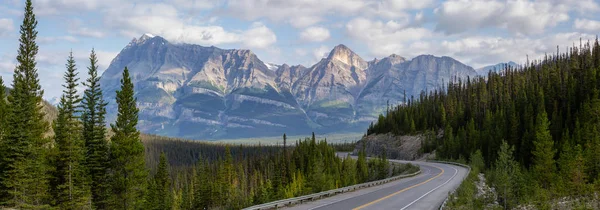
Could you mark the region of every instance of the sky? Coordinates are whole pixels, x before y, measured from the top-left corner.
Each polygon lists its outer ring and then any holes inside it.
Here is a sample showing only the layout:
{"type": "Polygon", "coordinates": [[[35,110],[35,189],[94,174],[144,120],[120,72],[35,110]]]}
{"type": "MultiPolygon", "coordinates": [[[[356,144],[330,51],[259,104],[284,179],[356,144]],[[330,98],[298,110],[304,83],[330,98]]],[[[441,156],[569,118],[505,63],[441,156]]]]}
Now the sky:
{"type": "MultiPolygon", "coordinates": [[[[262,61],[270,63],[312,66],[338,44],[346,45],[366,60],[370,60],[396,54],[409,59],[421,54],[431,54],[437,56],[449,56],[475,68],[507,61],[524,63],[527,57],[537,59],[556,52],[557,45],[562,52],[570,46],[579,45],[579,40],[593,40],[600,31],[600,0],[592,0],[368,0],[33,0],[34,11],[38,20],[38,69],[42,86],[45,90],[44,98],[51,99],[61,94],[62,75],[68,54],[72,50],[82,79],[86,77],[87,58],[92,47],[97,51],[102,72],[107,68],[112,60],[134,37],[138,38],[145,33],[161,36],[173,43],[189,43],[228,49],[235,48],[251,49],[262,61]]],[[[0,75],[10,87],[18,45],[19,27],[22,21],[24,0],[0,0],[0,75]]]]}

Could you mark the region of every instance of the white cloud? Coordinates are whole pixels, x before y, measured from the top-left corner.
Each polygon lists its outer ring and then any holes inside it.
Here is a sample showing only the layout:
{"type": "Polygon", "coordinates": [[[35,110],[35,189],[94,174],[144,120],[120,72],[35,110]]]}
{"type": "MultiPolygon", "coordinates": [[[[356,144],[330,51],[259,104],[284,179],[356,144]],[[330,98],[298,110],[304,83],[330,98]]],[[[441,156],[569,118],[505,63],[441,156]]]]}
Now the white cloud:
{"type": "Polygon", "coordinates": [[[38,37],[37,41],[41,44],[51,44],[57,42],[64,41],[72,43],[76,43],[80,41],[75,37],[73,36],[57,36],[55,37],[38,37]]]}
{"type": "Polygon", "coordinates": [[[305,29],[305,30],[301,32],[300,37],[302,40],[312,42],[321,42],[326,40],[330,38],[330,33],[328,29],[323,27],[310,27],[305,29]]]}
{"type": "Polygon", "coordinates": [[[264,49],[274,44],[277,40],[275,33],[267,27],[261,23],[255,22],[249,30],[245,31],[242,36],[243,44],[248,47],[253,48],[264,49]]]}
{"type": "Polygon", "coordinates": [[[0,36],[2,36],[14,31],[14,29],[13,20],[8,18],[0,18],[0,36]]]}
{"type": "Polygon", "coordinates": [[[75,27],[71,29],[68,30],[69,34],[76,35],[74,36],[79,36],[95,38],[103,38],[107,35],[104,32],[98,29],[89,28],[85,27],[82,27],[78,26],[80,27],[75,27]]]}
{"type": "Polygon", "coordinates": [[[317,16],[298,16],[296,17],[292,17],[289,21],[292,26],[298,28],[304,28],[318,23],[322,21],[322,18],[321,18],[317,16]]]}
{"type": "Polygon", "coordinates": [[[427,8],[433,5],[434,0],[380,0],[376,1],[368,0],[297,0],[293,1],[281,0],[274,0],[270,1],[260,0],[228,0],[226,11],[230,15],[243,18],[249,20],[256,20],[262,18],[266,18],[272,21],[290,23],[293,27],[300,28],[304,28],[318,23],[324,20],[326,16],[348,17],[360,14],[376,17],[381,17],[394,18],[406,16],[405,10],[411,10],[427,8]]]}
{"type": "Polygon", "coordinates": [[[569,7],[562,5],[556,5],[549,1],[511,1],[489,0],[450,0],[440,4],[442,5],[433,11],[437,16],[437,24],[436,29],[444,32],[448,34],[460,33],[474,29],[492,27],[504,28],[516,34],[539,34],[545,31],[545,29],[556,26],[559,23],[569,20],[569,7]]]}
{"type": "Polygon", "coordinates": [[[141,34],[148,33],[159,35],[170,41],[190,43],[204,45],[213,45],[237,43],[242,43],[244,46],[256,48],[265,48],[276,42],[276,34],[262,23],[254,23],[247,31],[228,31],[220,26],[198,24],[190,20],[186,20],[179,17],[177,8],[166,4],[145,4],[139,3],[133,9],[125,6],[116,6],[110,9],[105,16],[104,22],[109,28],[119,31],[122,35],[130,37],[137,37],[141,34]]]}
{"type": "Polygon", "coordinates": [[[585,31],[593,33],[595,32],[596,33],[600,32],[600,21],[585,19],[576,19],[574,23],[574,28],[581,31],[585,31]]]}
{"type": "Polygon", "coordinates": [[[451,41],[427,41],[420,46],[418,45],[410,45],[406,48],[416,54],[432,54],[440,56],[450,56],[464,63],[472,66],[476,68],[491,64],[495,64],[500,62],[513,61],[521,63],[525,63],[527,56],[529,56],[530,61],[536,59],[542,59],[545,54],[552,54],[556,52],[556,47],[559,46],[561,52],[565,52],[565,47],[570,46],[575,42],[579,42],[579,39],[588,40],[594,39],[595,35],[571,32],[572,33],[560,33],[547,35],[539,38],[517,37],[512,38],[491,36],[476,36],[458,39],[451,41]]]}
{"type": "Polygon", "coordinates": [[[313,50],[313,54],[315,61],[318,61],[325,57],[327,57],[331,50],[332,49],[324,45],[321,45],[321,46],[313,50]]]}
{"type": "Polygon", "coordinates": [[[368,46],[370,53],[374,56],[387,56],[394,53],[400,54],[404,54],[408,53],[404,43],[409,43],[428,38],[432,35],[432,32],[424,28],[416,28],[406,27],[407,23],[400,23],[393,21],[384,22],[380,21],[374,21],[364,18],[356,18],[346,23],[346,31],[350,37],[362,42],[368,46]]]}
{"type": "MultiPolygon", "coordinates": [[[[15,62],[15,57],[11,55],[7,54],[5,54],[0,57],[0,73],[11,73],[13,72],[16,65],[15,62]]],[[[7,79],[5,78],[3,78],[6,87],[6,83],[7,79]]]]}

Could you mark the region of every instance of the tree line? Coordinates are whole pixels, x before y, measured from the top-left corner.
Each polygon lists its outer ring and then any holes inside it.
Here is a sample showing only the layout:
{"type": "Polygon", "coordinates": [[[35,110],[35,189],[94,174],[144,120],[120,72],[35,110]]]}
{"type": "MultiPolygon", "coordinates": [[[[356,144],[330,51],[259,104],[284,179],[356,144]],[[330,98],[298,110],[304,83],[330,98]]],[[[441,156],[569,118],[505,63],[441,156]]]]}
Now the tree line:
{"type": "Polygon", "coordinates": [[[444,131],[444,137],[439,139],[433,138],[423,144],[426,153],[435,150],[438,157],[446,159],[467,159],[480,150],[490,179],[499,189],[501,203],[508,209],[528,200],[543,206],[545,200],[562,196],[584,196],[600,190],[600,48],[597,37],[593,42],[580,42],[579,46],[570,47],[566,52],[560,53],[558,47],[556,54],[546,55],[543,59],[530,62],[518,68],[506,67],[500,73],[489,72],[488,77],[467,78],[466,80],[454,79],[445,89],[421,94],[418,99],[408,99],[405,104],[394,107],[385,115],[380,115],[378,121],[369,127],[367,134],[385,133],[404,134],[444,131]]]}
{"type": "MultiPolygon", "coordinates": [[[[153,164],[147,164],[155,175],[150,181],[152,187],[148,189],[146,201],[156,201],[147,203],[146,209],[213,209],[217,208],[238,209],[277,200],[294,197],[385,178],[403,173],[411,173],[419,169],[414,165],[391,165],[384,154],[368,160],[363,149],[356,160],[348,156],[343,158],[337,156],[335,148],[324,140],[318,141],[314,137],[298,140],[291,144],[285,143],[281,146],[265,146],[257,145],[239,146],[223,144],[204,143],[156,136],[146,135],[144,141],[147,153],[147,160],[153,164]],[[154,208],[157,206],[168,206],[168,208],[154,208]],[[169,200],[161,200],[156,198],[166,198],[169,200]]],[[[283,140],[287,141],[285,134],[283,140]]]]}
{"type": "Polygon", "coordinates": [[[240,146],[208,144],[177,140],[166,140],[162,137],[143,135],[137,130],[138,112],[133,83],[127,67],[123,70],[120,89],[116,93],[118,112],[116,121],[106,127],[106,107],[99,81],[97,56],[92,48],[87,69],[88,79],[79,82],[77,65],[71,52],[68,56],[65,67],[63,90],[57,109],[58,113],[52,123],[48,122],[42,97],[43,93],[37,73],[36,56],[38,52],[37,38],[37,22],[31,0],[26,0],[24,18],[20,30],[19,49],[11,89],[7,93],[0,77],[0,207],[23,209],[236,209],[252,205],[360,183],[416,170],[414,166],[391,166],[384,155],[374,159],[367,160],[365,152],[361,151],[357,159],[337,157],[333,146],[324,141],[317,141],[314,136],[287,146],[285,133],[283,146],[240,146]],[[77,92],[79,85],[83,85],[85,89],[82,95],[77,92]]]}

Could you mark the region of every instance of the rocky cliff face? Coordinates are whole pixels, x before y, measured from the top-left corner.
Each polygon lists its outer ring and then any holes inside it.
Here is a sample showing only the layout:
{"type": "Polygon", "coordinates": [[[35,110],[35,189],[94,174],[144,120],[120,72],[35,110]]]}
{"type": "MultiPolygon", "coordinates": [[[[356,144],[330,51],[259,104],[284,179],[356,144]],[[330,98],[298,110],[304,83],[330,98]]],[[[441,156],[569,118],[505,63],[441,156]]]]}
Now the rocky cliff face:
{"type": "Polygon", "coordinates": [[[266,64],[249,50],[230,50],[186,44],[173,44],[158,36],[144,35],[138,39],[134,39],[122,50],[102,76],[101,83],[108,104],[109,120],[115,117],[116,109],[114,98],[123,68],[128,67],[132,75],[140,110],[140,128],[143,132],[196,139],[208,139],[271,136],[286,134],[304,134],[312,131],[329,132],[360,131],[384,110],[388,101],[392,104],[402,103],[404,96],[417,95],[423,90],[432,90],[440,87],[454,77],[460,78],[477,75],[473,69],[449,57],[419,56],[410,61],[397,55],[367,62],[344,45],[336,46],[327,57],[310,67],[266,64]]]}

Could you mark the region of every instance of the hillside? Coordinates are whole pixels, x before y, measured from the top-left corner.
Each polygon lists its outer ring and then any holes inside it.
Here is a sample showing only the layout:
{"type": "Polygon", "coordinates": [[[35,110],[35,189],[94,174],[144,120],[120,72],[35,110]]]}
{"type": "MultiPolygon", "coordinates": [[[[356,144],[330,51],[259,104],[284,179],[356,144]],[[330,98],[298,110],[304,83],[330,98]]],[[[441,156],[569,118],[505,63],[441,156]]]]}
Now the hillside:
{"type": "MultiPolygon", "coordinates": [[[[114,92],[124,68],[128,68],[133,76],[140,113],[140,129],[147,133],[194,139],[214,139],[277,136],[284,132],[293,135],[309,133],[356,132],[362,130],[391,104],[399,104],[412,95],[417,96],[422,92],[440,88],[455,78],[473,77],[477,75],[474,69],[449,57],[419,56],[411,60],[395,55],[367,62],[345,45],[338,45],[324,58],[312,66],[266,64],[250,50],[234,49],[223,49],[196,45],[171,43],[159,36],[144,35],[134,39],[122,50],[103,74],[101,82],[105,98],[109,103],[108,112],[115,113],[114,92]]],[[[114,118],[114,113],[109,120],[114,118]]]]}
{"type": "MultiPolygon", "coordinates": [[[[380,117],[378,121],[367,130],[369,135],[391,133],[398,135],[417,134],[433,130],[443,129],[444,133],[443,137],[431,139],[422,143],[424,152],[435,151],[438,158],[464,161],[469,160],[485,173],[486,177],[498,193],[497,202],[509,209],[522,205],[534,205],[538,208],[545,209],[562,202],[562,199],[574,198],[582,202],[581,206],[587,206],[586,202],[598,198],[591,196],[598,193],[600,181],[600,101],[600,45],[597,41],[572,48],[566,53],[553,55],[518,68],[507,68],[498,73],[492,71],[487,79],[460,80],[450,85],[447,92],[438,92],[423,97],[418,101],[411,101],[406,105],[394,107],[389,114],[380,117]]],[[[473,206],[482,201],[469,200],[473,206]]]]}

